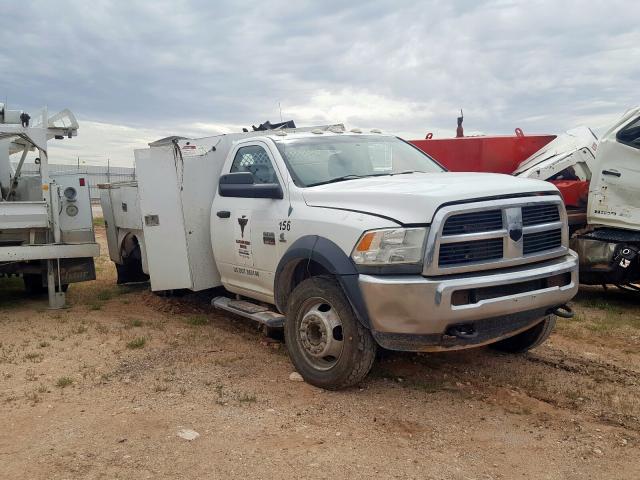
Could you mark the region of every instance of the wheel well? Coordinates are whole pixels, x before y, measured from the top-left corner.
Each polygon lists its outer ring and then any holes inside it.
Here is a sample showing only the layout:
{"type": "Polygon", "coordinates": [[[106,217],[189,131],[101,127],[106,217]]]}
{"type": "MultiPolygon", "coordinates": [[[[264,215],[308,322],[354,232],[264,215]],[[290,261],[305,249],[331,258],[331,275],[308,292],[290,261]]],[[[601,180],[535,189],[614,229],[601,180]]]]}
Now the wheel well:
{"type": "Polygon", "coordinates": [[[306,279],[314,276],[332,274],[319,263],[313,260],[307,259],[297,259],[289,262],[284,268],[279,276],[279,283],[275,300],[280,311],[284,313],[290,295],[297,285],[306,279]]]}
{"type": "Polygon", "coordinates": [[[130,233],[126,234],[121,243],[120,254],[123,262],[127,263],[127,260],[136,260],[141,262],[141,258],[130,258],[131,254],[139,247],[139,241],[136,235],[130,233]]]}

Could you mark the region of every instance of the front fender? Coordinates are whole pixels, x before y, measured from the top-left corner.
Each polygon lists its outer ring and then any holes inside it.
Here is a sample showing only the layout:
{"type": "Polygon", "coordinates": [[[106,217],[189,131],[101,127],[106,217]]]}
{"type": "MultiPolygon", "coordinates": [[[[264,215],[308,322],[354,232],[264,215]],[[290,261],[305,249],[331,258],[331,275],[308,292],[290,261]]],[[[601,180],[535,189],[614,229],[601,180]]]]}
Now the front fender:
{"type": "Polygon", "coordinates": [[[315,262],[337,279],[353,309],[356,316],[363,326],[370,329],[370,325],[366,306],[358,282],[359,274],[355,266],[347,254],[337,245],[329,239],[316,235],[302,236],[292,244],[282,257],[277,267],[274,282],[274,296],[277,308],[284,313],[286,309],[286,302],[290,293],[295,287],[292,276],[295,269],[301,262],[315,262]]]}

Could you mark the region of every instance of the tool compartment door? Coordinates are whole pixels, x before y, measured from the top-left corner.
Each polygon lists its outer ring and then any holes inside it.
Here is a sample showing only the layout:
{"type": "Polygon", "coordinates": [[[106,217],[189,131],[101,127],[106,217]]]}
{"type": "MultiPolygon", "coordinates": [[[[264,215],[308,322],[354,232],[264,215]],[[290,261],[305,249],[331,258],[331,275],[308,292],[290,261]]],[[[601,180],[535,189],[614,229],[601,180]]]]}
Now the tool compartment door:
{"type": "Polygon", "coordinates": [[[192,289],[192,281],[187,252],[187,241],[184,223],[182,200],[180,192],[182,179],[182,160],[175,157],[173,147],[153,147],[149,149],[136,151],[136,172],[138,179],[139,197],[149,274],[152,290],[192,289]]]}

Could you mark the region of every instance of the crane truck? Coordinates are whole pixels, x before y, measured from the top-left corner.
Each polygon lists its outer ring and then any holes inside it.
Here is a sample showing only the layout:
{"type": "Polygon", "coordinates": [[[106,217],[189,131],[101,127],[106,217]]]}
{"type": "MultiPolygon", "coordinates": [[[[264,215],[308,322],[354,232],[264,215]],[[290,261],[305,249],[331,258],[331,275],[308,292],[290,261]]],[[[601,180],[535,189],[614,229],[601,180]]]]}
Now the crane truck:
{"type": "Polygon", "coordinates": [[[101,198],[111,259],[117,264],[119,282],[134,281],[149,276],[152,291],[223,289],[211,302],[216,308],[260,322],[270,328],[283,328],[287,350],[294,366],[306,381],[322,388],[337,389],[356,384],[368,374],[378,347],[406,351],[445,351],[490,345],[504,352],[524,352],[542,343],[553,329],[557,315],[568,316],[566,304],[578,289],[578,258],[570,249],[566,211],[557,188],[549,182],[484,173],[449,173],[428,155],[401,139],[378,131],[346,130],[341,124],[306,128],[282,128],[193,139],[179,138],[135,151],[137,182],[102,184],[101,198]]]}
{"type": "Polygon", "coordinates": [[[48,292],[50,308],[62,308],[65,303],[65,291],[70,283],[95,279],[94,259],[99,253],[99,246],[95,241],[88,183],[83,175],[70,174],[52,179],[49,174],[48,140],[59,140],[77,135],[78,123],[72,112],[66,109],[50,117],[46,108],[32,121],[31,116],[22,110],[13,110],[0,103],[0,275],[21,275],[27,291],[34,294],[48,292]],[[33,151],[37,152],[36,162],[39,166],[39,173],[26,175],[22,170],[28,154],[33,151]],[[17,167],[12,167],[11,155],[19,156],[17,167]]]}

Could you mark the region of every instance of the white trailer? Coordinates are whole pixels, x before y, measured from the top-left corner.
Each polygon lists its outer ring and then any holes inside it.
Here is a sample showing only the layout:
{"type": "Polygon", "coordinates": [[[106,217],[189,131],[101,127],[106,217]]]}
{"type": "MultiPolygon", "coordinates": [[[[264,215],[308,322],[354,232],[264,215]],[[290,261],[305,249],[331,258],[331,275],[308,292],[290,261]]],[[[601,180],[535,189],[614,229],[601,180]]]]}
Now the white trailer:
{"type": "Polygon", "coordinates": [[[50,117],[46,108],[42,110],[41,115],[32,122],[30,116],[19,110],[10,110],[0,103],[0,275],[22,275],[27,290],[33,293],[48,291],[50,308],[64,307],[66,287],[71,283],[95,279],[94,257],[99,254],[99,247],[95,240],[93,228],[88,185],[83,175],[69,175],[52,180],[49,175],[47,143],[51,139],[71,138],[77,134],[78,124],[71,111],[64,110],[50,117]],[[21,171],[29,151],[36,151],[39,173],[26,175],[21,171]],[[20,155],[20,160],[14,170],[11,165],[11,155],[20,155]]]}
{"type": "Polygon", "coordinates": [[[566,211],[557,189],[548,182],[491,174],[449,173],[424,153],[397,137],[336,126],[258,131],[193,139],[175,139],[171,144],[135,151],[137,183],[103,185],[101,199],[107,225],[110,256],[118,266],[119,282],[148,273],[153,291],[224,287],[228,294],[211,300],[215,307],[276,327],[283,327],[289,356],[305,380],[320,387],[334,389],[356,384],[369,372],[378,345],[389,349],[415,351],[455,350],[490,344],[506,352],[523,352],[545,341],[554,326],[556,315],[568,315],[564,305],[577,293],[578,258],[570,249],[566,211]]]}

